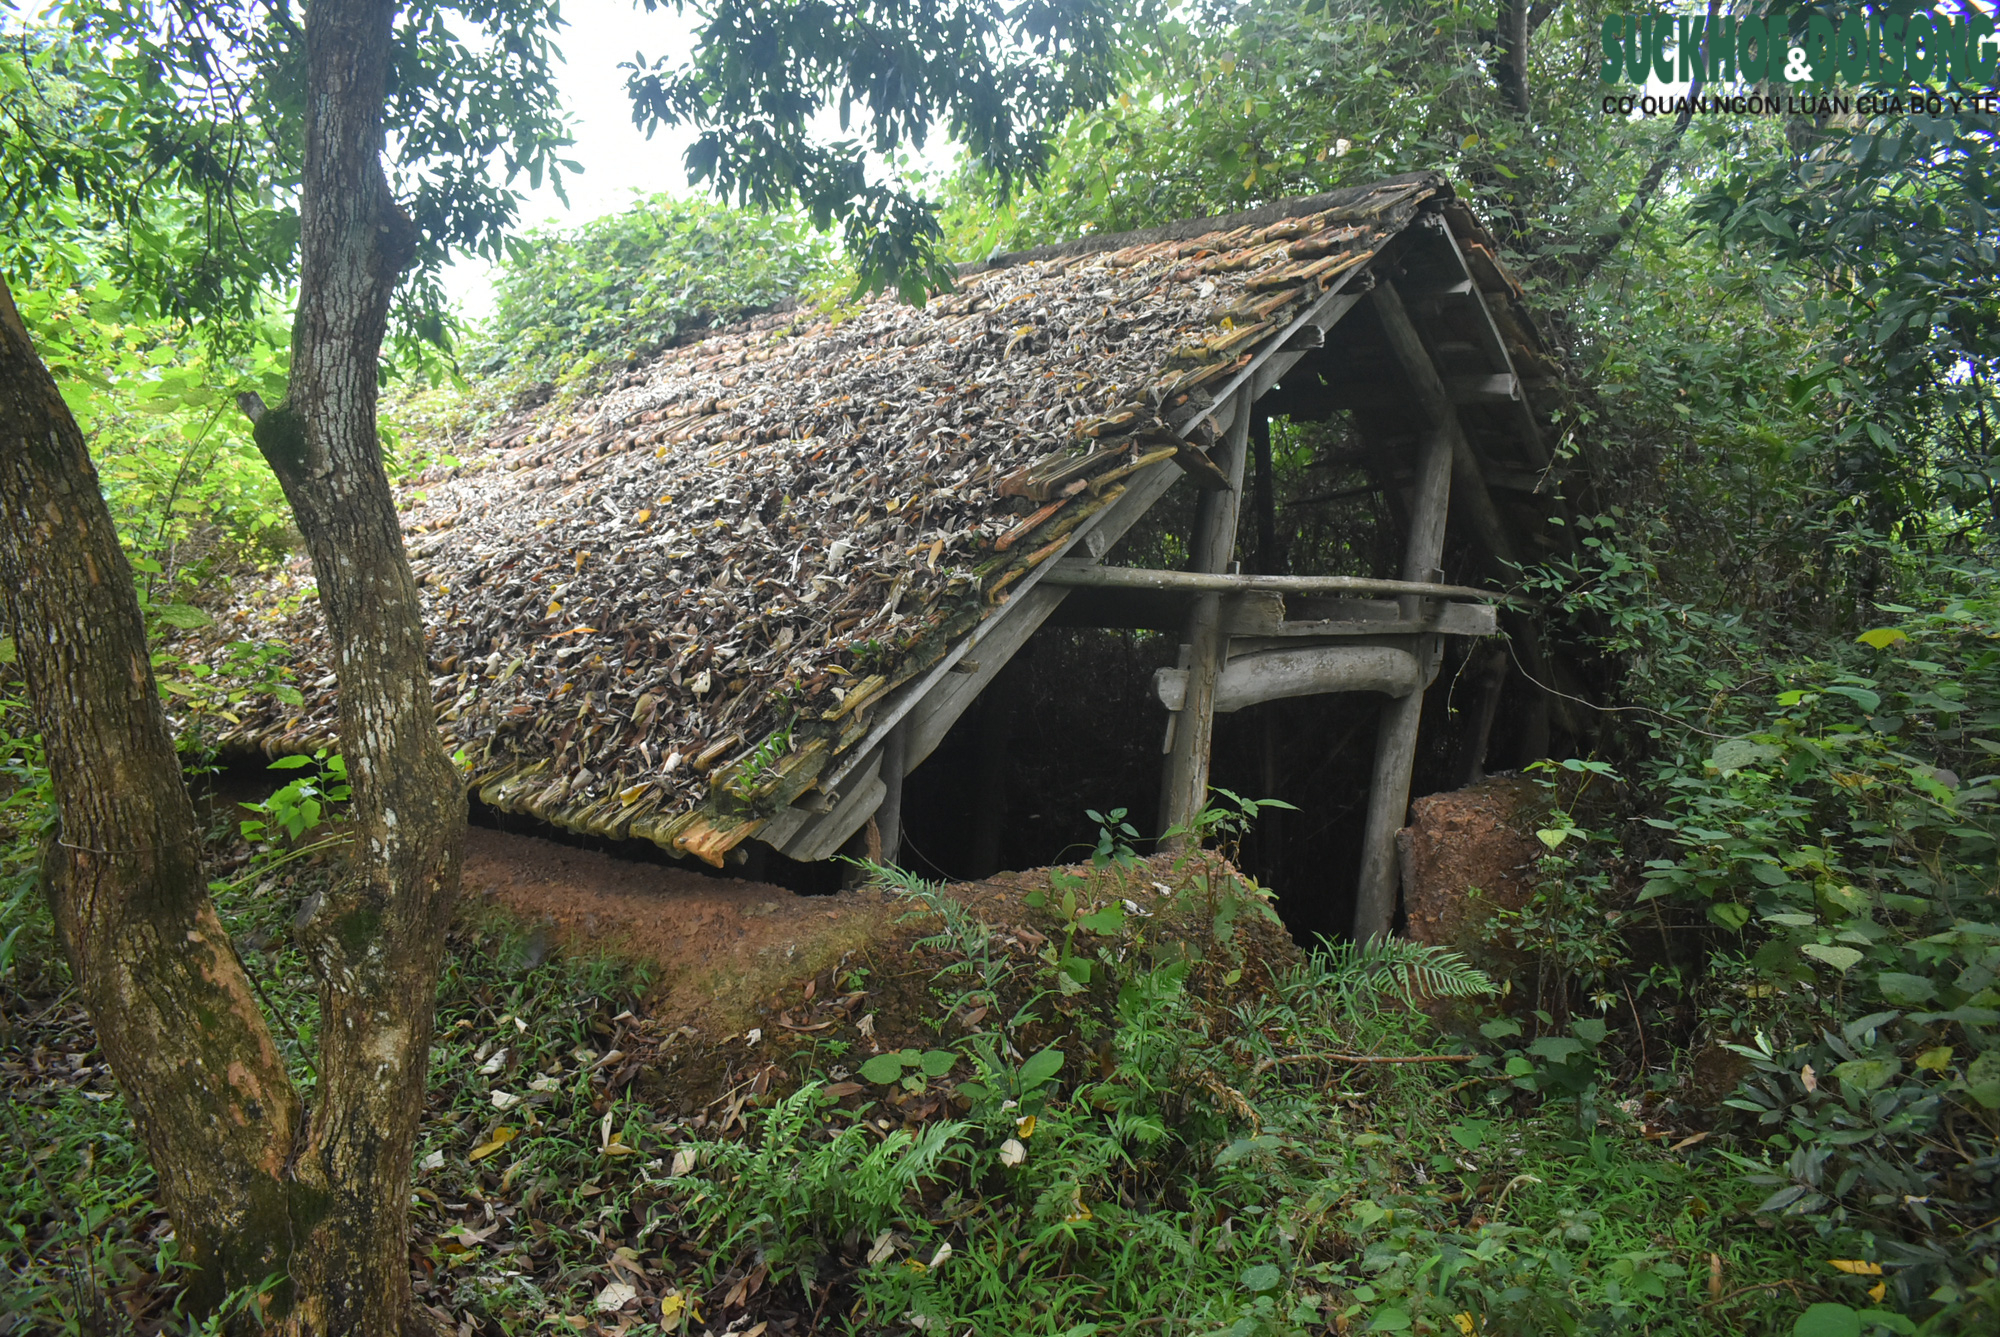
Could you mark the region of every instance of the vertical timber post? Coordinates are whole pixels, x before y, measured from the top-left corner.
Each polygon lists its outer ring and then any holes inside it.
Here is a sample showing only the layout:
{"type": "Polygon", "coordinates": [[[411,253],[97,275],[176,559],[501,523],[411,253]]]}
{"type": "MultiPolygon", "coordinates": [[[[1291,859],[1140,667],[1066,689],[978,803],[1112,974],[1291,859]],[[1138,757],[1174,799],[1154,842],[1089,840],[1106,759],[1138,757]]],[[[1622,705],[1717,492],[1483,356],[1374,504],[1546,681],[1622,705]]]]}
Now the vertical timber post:
{"type": "MultiPolygon", "coordinates": [[[[1436,671],[1441,647],[1438,635],[1417,636],[1412,647],[1419,664],[1417,684],[1408,695],[1385,702],[1380,718],[1364,837],[1354,925],[1354,938],[1363,942],[1387,936],[1393,924],[1398,883],[1396,836],[1406,815],[1425,690],[1436,671]]],[[[1438,581],[1451,488],[1457,430],[1447,402],[1442,420],[1437,415],[1419,440],[1410,509],[1410,526],[1401,579],[1415,581],[1438,581]]],[[[1397,346],[1399,357],[1412,352],[1429,368],[1428,354],[1417,341],[1394,284],[1382,283],[1372,297],[1392,345],[1415,344],[1414,349],[1397,346]]],[[[1413,606],[1405,610],[1406,617],[1419,611],[1413,606]]]]}
{"type": "MultiPolygon", "coordinates": [[[[1169,756],[1163,779],[1160,824],[1162,833],[1185,826],[1201,813],[1207,794],[1216,684],[1228,647],[1221,633],[1221,595],[1207,592],[1195,596],[1187,621],[1183,649],[1188,676],[1182,709],[1170,716],[1169,756]]],[[[1234,550],[1252,413],[1248,402],[1239,398],[1230,421],[1226,440],[1229,489],[1201,493],[1192,548],[1192,569],[1199,572],[1226,572],[1234,550]]]]}
{"type": "Polygon", "coordinates": [[[880,774],[885,786],[885,793],[878,806],[875,816],[881,843],[880,862],[886,866],[897,864],[902,840],[902,820],[901,813],[906,769],[908,725],[902,724],[895,727],[884,741],[880,774]]]}

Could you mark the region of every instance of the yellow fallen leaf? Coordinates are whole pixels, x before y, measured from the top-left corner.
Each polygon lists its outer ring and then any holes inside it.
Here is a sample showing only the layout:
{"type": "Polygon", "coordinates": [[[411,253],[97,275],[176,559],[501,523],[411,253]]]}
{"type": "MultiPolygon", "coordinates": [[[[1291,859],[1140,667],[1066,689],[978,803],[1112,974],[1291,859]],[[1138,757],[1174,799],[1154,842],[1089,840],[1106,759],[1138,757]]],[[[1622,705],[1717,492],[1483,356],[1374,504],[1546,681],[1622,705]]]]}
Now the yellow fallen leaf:
{"type": "Polygon", "coordinates": [[[1017,1136],[1024,1141],[1032,1137],[1036,1127],[1037,1120],[1034,1114],[1017,1119],[1017,1136]]]}
{"type": "Polygon", "coordinates": [[[649,509],[641,509],[636,516],[636,523],[643,525],[647,523],[651,518],[653,512],[649,509]]]}
{"type": "Polygon", "coordinates": [[[1461,1312],[1454,1315],[1454,1321],[1460,1332],[1468,1337],[1472,1337],[1478,1330],[1477,1322],[1473,1315],[1467,1312],[1461,1312]]]}
{"type": "Polygon", "coordinates": [[[1878,1303],[1882,1301],[1886,1293],[1886,1282],[1879,1282],[1868,1290],[1868,1294],[1872,1300],[1878,1303]]]}
{"type": "Polygon", "coordinates": [[[1843,1272],[1853,1275],[1879,1276],[1883,1274],[1883,1269],[1879,1263],[1863,1260],[1837,1260],[1830,1260],[1830,1265],[1843,1272]]]}
{"type": "Polygon", "coordinates": [[[1916,1057],[1915,1064],[1919,1069],[1941,1072],[1947,1068],[1953,1056],[1954,1051],[1952,1046],[1940,1046],[1925,1051],[1916,1057]]]}
{"type": "Polygon", "coordinates": [[[493,1130],[489,1141],[473,1149],[469,1155],[469,1160],[475,1162],[490,1156],[504,1147],[518,1136],[518,1130],[508,1126],[502,1126],[493,1130]]]}

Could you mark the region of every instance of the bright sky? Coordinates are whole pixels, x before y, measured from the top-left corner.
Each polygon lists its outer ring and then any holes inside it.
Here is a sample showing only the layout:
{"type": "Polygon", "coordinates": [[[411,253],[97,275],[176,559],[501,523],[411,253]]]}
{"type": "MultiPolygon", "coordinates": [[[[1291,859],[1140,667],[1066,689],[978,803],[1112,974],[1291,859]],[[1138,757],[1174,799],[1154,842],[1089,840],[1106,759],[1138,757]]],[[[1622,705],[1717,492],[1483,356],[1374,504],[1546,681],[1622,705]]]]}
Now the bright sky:
{"type": "MultiPolygon", "coordinates": [[[[582,174],[565,174],[564,187],[571,203],[566,209],[546,181],[524,206],[523,227],[546,223],[567,227],[628,207],[635,194],[689,191],[681,157],[693,136],[684,130],[663,129],[650,140],[632,123],[631,104],[625,90],[626,72],[617,68],[642,52],[650,61],[687,54],[690,21],[667,5],[650,15],[637,8],[634,0],[565,0],[562,12],[568,24],[555,39],[566,59],[557,81],[576,142],[565,155],[584,167],[582,174]]],[[[462,260],[446,274],[446,288],[467,316],[477,318],[491,311],[487,264],[478,260],[462,260]]]]}

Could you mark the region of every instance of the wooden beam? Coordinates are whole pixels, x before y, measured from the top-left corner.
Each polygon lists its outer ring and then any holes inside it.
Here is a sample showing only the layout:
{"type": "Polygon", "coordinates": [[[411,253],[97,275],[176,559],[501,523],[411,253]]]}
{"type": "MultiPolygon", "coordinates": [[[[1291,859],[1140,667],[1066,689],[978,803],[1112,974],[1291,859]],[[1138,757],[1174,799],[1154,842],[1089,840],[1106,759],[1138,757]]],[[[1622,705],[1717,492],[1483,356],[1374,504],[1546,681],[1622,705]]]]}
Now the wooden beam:
{"type": "Polygon", "coordinates": [[[1518,379],[1510,373],[1465,376],[1454,376],[1449,383],[1451,398],[1455,404],[1476,404],[1506,402],[1520,399],[1518,379]]]}
{"type": "MultiPolygon", "coordinates": [[[[1221,633],[1221,591],[1203,590],[1194,595],[1183,642],[1189,671],[1184,708],[1170,717],[1168,759],[1163,775],[1160,832],[1186,827],[1201,811],[1207,795],[1215,691],[1227,643],[1221,633]]],[[[1220,574],[1228,564],[1234,550],[1251,417],[1247,403],[1234,412],[1224,450],[1231,486],[1228,491],[1201,494],[1193,543],[1193,563],[1199,573],[1220,574]]]]}
{"type": "Polygon", "coordinates": [[[833,856],[876,810],[886,793],[886,787],[879,775],[880,754],[878,749],[868,759],[870,764],[860,769],[836,796],[831,810],[820,814],[776,847],[783,853],[802,862],[813,862],[833,856]]]}
{"type": "Polygon", "coordinates": [[[1492,361],[1517,378],[1517,390],[1511,397],[1521,405],[1516,414],[1522,428],[1522,439],[1528,458],[1538,467],[1546,467],[1551,461],[1549,449],[1544,441],[1532,406],[1518,390],[1518,370],[1484,296],[1475,281],[1471,266],[1451,230],[1447,227],[1440,230],[1460,272],[1466,276],[1469,300],[1476,310],[1478,335],[1492,361]]]}
{"type": "Polygon", "coordinates": [[[1269,646],[1260,642],[1284,643],[1326,639],[1378,638],[1385,636],[1428,634],[1480,638],[1494,636],[1498,631],[1498,609],[1492,604],[1422,602],[1417,617],[1407,617],[1398,601],[1342,601],[1354,607],[1352,616],[1278,621],[1275,625],[1257,620],[1247,607],[1233,619],[1225,613],[1225,631],[1246,644],[1232,643],[1232,653],[1254,653],[1269,646]]]}
{"type": "MultiPolygon", "coordinates": [[[[1412,650],[1391,645],[1330,645],[1281,648],[1229,659],[1218,679],[1213,702],[1215,713],[1229,713],[1266,701],[1299,696],[1373,691],[1397,698],[1409,694],[1418,686],[1419,664],[1412,650]]],[[[1162,669],[1155,672],[1154,689],[1162,704],[1172,711],[1185,710],[1189,670],[1162,669]]]]}
{"type": "Polygon", "coordinates": [[[1465,517],[1477,539],[1495,559],[1514,561],[1514,546],[1487,488],[1479,462],[1460,424],[1453,401],[1393,285],[1383,282],[1375,291],[1375,309],[1389,346],[1404,373],[1420,411],[1432,428],[1446,432],[1452,448],[1452,473],[1459,513],[1465,517]]]}
{"type": "Polygon", "coordinates": [[[1381,580],[1357,577],[1248,575],[1206,571],[1177,571],[1101,566],[1059,559],[1042,579],[1045,585],[1060,587],[1116,588],[1203,594],[1229,594],[1255,592],[1308,595],[1384,595],[1508,602],[1511,597],[1494,591],[1421,580],[1381,580]]]}

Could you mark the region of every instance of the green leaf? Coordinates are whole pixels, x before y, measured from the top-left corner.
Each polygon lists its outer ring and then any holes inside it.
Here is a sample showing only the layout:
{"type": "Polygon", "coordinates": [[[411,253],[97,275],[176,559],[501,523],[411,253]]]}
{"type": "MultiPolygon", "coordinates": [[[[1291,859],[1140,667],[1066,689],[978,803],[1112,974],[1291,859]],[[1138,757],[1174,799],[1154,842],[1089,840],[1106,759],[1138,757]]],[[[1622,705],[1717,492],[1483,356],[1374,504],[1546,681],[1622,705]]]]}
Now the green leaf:
{"type": "Polygon", "coordinates": [[[1125,925],[1125,914],[1122,904],[1115,902],[1091,914],[1080,917],[1076,922],[1078,927],[1089,932],[1108,935],[1120,932],[1125,925]]]}
{"type": "Polygon", "coordinates": [[[1555,1062],[1564,1062],[1585,1050],[1583,1041],[1568,1037],[1545,1036],[1533,1042],[1528,1048],[1528,1053],[1555,1062]]]}
{"type": "Polygon", "coordinates": [[[1859,1314],[1848,1305],[1822,1302],[1812,1305],[1795,1320],[1792,1330],[1793,1337],[1860,1337],[1861,1323],[1859,1314]]]}
{"type": "Polygon", "coordinates": [[[1264,1294],[1277,1288],[1283,1277],[1282,1271],[1276,1266],[1268,1263],[1246,1268],[1242,1273],[1240,1279],[1243,1288],[1255,1294],[1264,1294]]]}
{"type": "Polygon", "coordinates": [[[1516,1020],[1508,1017],[1502,1017],[1482,1025],[1479,1029],[1481,1035],[1488,1039],[1497,1040],[1502,1038],[1521,1035],[1523,1026],[1516,1020]]]}
{"type": "Polygon", "coordinates": [[[11,636],[0,635],[0,664],[12,664],[16,662],[17,654],[15,642],[11,636]]]}
{"type": "Polygon", "coordinates": [[[1843,1085],[1863,1092],[1872,1091],[1886,1085],[1901,1069],[1901,1063],[1895,1059],[1865,1058],[1842,1062],[1834,1068],[1833,1075],[1843,1085]]]}
{"type": "Polygon", "coordinates": [[[1751,908],[1735,902],[1720,902],[1709,905],[1707,916],[1718,925],[1733,931],[1740,931],[1748,922],[1751,916],[1751,908]]]}
{"type": "Polygon", "coordinates": [[[313,759],[308,756],[300,754],[293,754],[277,759],[269,764],[268,769],[298,769],[311,764],[313,759]]]}
{"type": "Polygon", "coordinates": [[[1739,738],[1726,740],[1716,745],[1709,756],[1709,764],[1724,776],[1745,769],[1761,761],[1775,760],[1781,755],[1779,749],[1773,746],[1739,738]]]}
{"type": "Polygon", "coordinates": [[[1844,973],[1863,959],[1863,953],[1851,947],[1811,943],[1800,946],[1800,951],[1805,955],[1831,966],[1844,973]]]}
{"type": "Polygon", "coordinates": [[[1551,850],[1558,848],[1568,837],[1572,833],[1570,828],[1548,828],[1535,831],[1536,837],[1551,850]]]}
{"type": "Polygon", "coordinates": [[[898,1081],[901,1077],[905,1062],[902,1052],[889,1052],[872,1057],[862,1065],[859,1071],[863,1079],[875,1084],[889,1084],[898,1081]]]}
{"type": "Polygon", "coordinates": [[[1884,972],[1876,976],[1876,983],[1886,1001],[1898,1006],[1910,1006],[1929,1001],[1936,996],[1936,989],[1933,981],[1927,977],[1899,972],[1884,972]]]}
{"type": "Polygon", "coordinates": [[[922,1071],[927,1077],[936,1078],[944,1076],[955,1064],[958,1058],[952,1052],[940,1050],[931,1050],[922,1054],[919,1060],[919,1065],[922,1071]]]}
{"type": "Polygon", "coordinates": [[[1063,1063],[1063,1053],[1058,1049],[1052,1047],[1043,1049],[1025,1060],[1019,1071],[1019,1083],[1023,1092],[1047,1082],[1061,1070],[1063,1063]]]}
{"type": "Polygon", "coordinates": [[[1965,1076],[1966,1090],[1979,1104],[1988,1109],[2000,1109],[2000,1050],[1990,1050],[1981,1054],[1969,1065],[1965,1076]]]}
{"type": "Polygon", "coordinates": [[[1412,1327],[1412,1318],[1405,1310],[1392,1306],[1386,1306],[1377,1310],[1370,1323],[1368,1331],[1396,1332],[1407,1331],[1412,1327]]]}
{"type": "Polygon", "coordinates": [[[1824,689],[1827,693],[1847,697],[1861,706],[1864,711],[1872,715],[1880,709],[1881,699],[1878,693],[1862,688],[1843,685],[1834,685],[1824,689]]]}
{"type": "Polygon", "coordinates": [[[184,604],[168,604],[156,608],[156,615],[161,622],[181,630],[195,630],[211,625],[213,619],[200,609],[184,604]]]}
{"type": "Polygon", "coordinates": [[[1890,646],[1899,642],[1907,641],[1909,637],[1901,630],[1894,628],[1878,628],[1863,632],[1856,638],[1858,642],[1879,650],[1886,649],[1890,646]]]}

